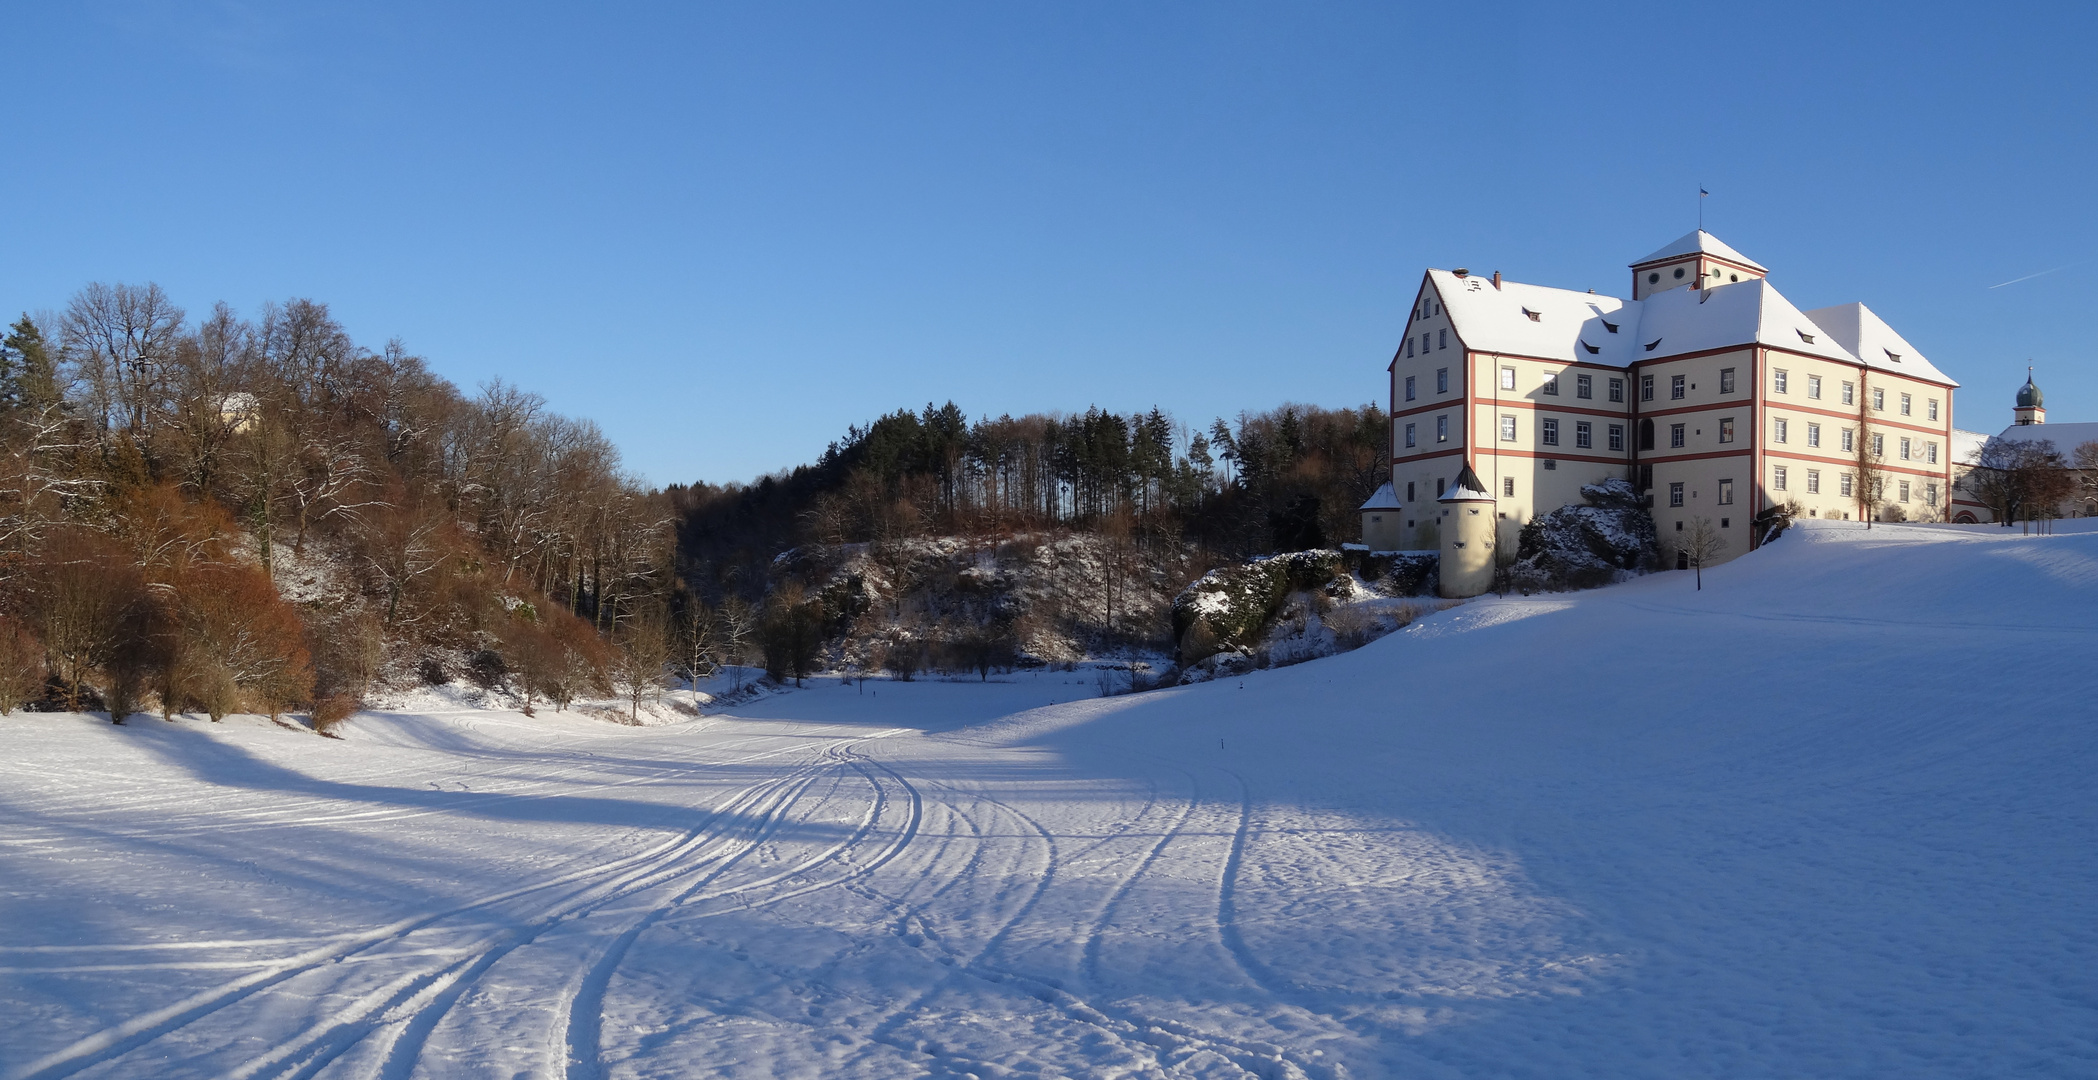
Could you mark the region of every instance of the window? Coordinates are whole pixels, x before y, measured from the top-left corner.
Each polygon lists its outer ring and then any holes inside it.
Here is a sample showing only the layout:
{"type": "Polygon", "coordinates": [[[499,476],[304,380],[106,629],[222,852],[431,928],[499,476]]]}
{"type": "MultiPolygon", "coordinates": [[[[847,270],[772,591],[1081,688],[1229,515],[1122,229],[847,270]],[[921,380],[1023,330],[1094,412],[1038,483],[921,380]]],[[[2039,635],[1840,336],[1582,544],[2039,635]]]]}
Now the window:
{"type": "Polygon", "coordinates": [[[1925,488],[1927,504],[1933,507],[1938,506],[1938,485],[1934,482],[1926,484],[1925,488]]]}
{"type": "Polygon", "coordinates": [[[1682,375],[1673,375],[1671,381],[1671,400],[1679,400],[1685,398],[1686,376],[1682,375]]]}
{"type": "Polygon", "coordinates": [[[1845,471],[1839,475],[1839,494],[1845,497],[1850,497],[1853,493],[1853,475],[1845,471]]]}
{"type": "Polygon", "coordinates": [[[1582,399],[1593,399],[1593,377],[1588,374],[1577,374],[1576,379],[1576,397],[1582,399]]]}
{"type": "Polygon", "coordinates": [[[1819,447],[1821,444],[1820,433],[1821,426],[1817,423],[1809,423],[1807,426],[1807,445],[1810,447],[1819,447]]]}
{"type": "Polygon", "coordinates": [[[1734,482],[1730,479],[1719,479],[1718,484],[1718,492],[1717,505],[1732,505],[1734,501],[1733,494],[1734,482]]]}
{"type": "Polygon", "coordinates": [[[1404,389],[1404,398],[1407,402],[1416,400],[1416,376],[1407,376],[1405,380],[1404,389]]]}
{"type": "Polygon", "coordinates": [[[1927,418],[1933,421],[1939,420],[1939,400],[1934,398],[1927,401],[1927,418]]]}
{"type": "Polygon", "coordinates": [[[1592,423],[1585,421],[1577,421],[1575,425],[1575,447],[1580,448],[1592,448],[1592,423]]]}
{"type": "Polygon", "coordinates": [[[1516,441],[1517,435],[1517,420],[1515,416],[1503,414],[1500,418],[1500,440],[1511,442],[1516,441]]]}
{"type": "Polygon", "coordinates": [[[1807,380],[1807,394],[1810,399],[1820,399],[1822,395],[1822,378],[1818,375],[1808,375],[1807,380]]]}
{"type": "Polygon", "coordinates": [[[1514,367],[1501,367],[1500,372],[1500,390],[1511,391],[1515,389],[1516,381],[1516,375],[1514,367]]]}
{"type": "Polygon", "coordinates": [[[1413,423],[1409,423],[1405,425],[1405,438],[1404,445],[1409,448],[1417,446],[1416,437],[1416,431],[1417,425],[1413,423]]]}
{"type": "Polygon", "coordinates": [[[1559,421],[1554,418],[1544,418],[1542,424],[1541,444],[1555,446],[1559,444],[1559,421]]]}
{"type": "Polygon", "coordinates": [[[1720,393],[1733,393],[1735,389],[1735,368],[1723,368],[1720,373],[1720,393]]]}
{"type": "Polygon", "coordinates": [[[1513,477],[1507,477],[1503,479],[1503,491],[1504,497],[1513,497],[1515,493],[1515,481],[1513,477]]]}
{"type": "Polygon", "coordinates": [[[1415,501],[1415,483],[1410,481],[1407,484],[1407,489],[1406,500],[1410,503],[1415,501]]]}
{"type": "Polygon", "coordinates": [[[1854,404],[1854,385],[1850,382],[1846,381],[1841,383],[1840,398],[1841,403],[1847,405],[1854,404]]]}
{"type": "Polygon", "coordinates": [[[1624,380],[1620,378],[1612,378],[1608,379],[1609,401],[1620,403],[1624,402],[1624,380]]]}
{"type": "Polygon", "coordinates": [[[1926,451],[1926,461],[1931,464],[1936,464],[1938,461],[1938,444],[1934,442],[1928,442],[1925,447],[1926,451]]]}
{"type": "Polygon", "coordinates": [[[1806,473],[1806,491],[1811,494],[1818,494],[1820,490],[1820,475],[1818,470],[1810,469],[1806,473]]]}
{"type": "Polygon", "coordinates": [[[1670,425],[1670,448],[1681,448],[1685,446],[1685,424],[1678,423],[1670,425]]]}
{"type": "Polygon", "coordinates": [[[1773,440],[1777,443],[1786,443],[1788,439],[1788,421],[1784,418],[1776,418],[1774,422],[1773,440]]]}
{"type": "Polygon", "coordinates": [[[1774,490],[1782,491],[1787,490],[1788,471],[1786,466],[1775,466],[1773,470],[1773,486],[1774,490]]]}
{"type": "Polygon", "coordinates": [[[1670,482],[1669,487],[1669,507],[1684,507],[1684,482],[1670,482]]]}
{"type": "Polygon", "coordinates": [[[1773,369],[1773,392],[1779,394],[1786,394],[1788,390],[1788,373],[1786,369],[1773,369]]]}
{"type": "Polygon", "coordinates": [[[1901,481],[1898,485],[1898,495],[1899,501],[1905,503],[1910,501],[1910,482],[1906,481],[1901,481]]]}
{"type": "Polygon", "coordinates": [[[1438,477],[1436,481],[1436,487],[1439,498],[1446,491],[1446,478],[1438,477]]]}
{"type": "Polygon", "coordinates": [[[1448,368],[1439,368],[1436,373],[1437,387],[1437,394],[1448,393],[1448,368]]]}
{"type": "Polygon", "coordinates": [[[1423,353],[1430,351],[1430,347],[1431,333],[1424,332],[1421,336],[1421,341],[1420,348],[1423,353]]]}
{"type": "Polygon", "coordinates": [[[1902,460],[1910,460],[1912,456],[1912,439],[1904,437],[1899,440],[1899,455],[1902,460]]]}
{"type": "Polygon", "coordinates": [[[1854,436],[1854,429],[1844,428],[1841,434],[1841,449],[1845,452],[1853,452],[1855,449],[1854,436]]]}
{"type": "Polygon", "coordinates": [[[1873,388],[1872,393],[1872,409],[1875,411],[1884,411],[1885,399],[1884,388],[1873,388]]]}
{"type": "Polygon", "coordinates": [[[1912,396],[1906,392],[1899,395],[1900,409],[1900,415],[1907,416],[1912,414],[1912,396]]]}
{"type": "Polygon", "coordinates": [[[1642,375],[1641,380],[1640,401],[1654,401],[1655,377],[1651,375],[1642,375]]]}
{"type": "Polygon", "coordinates": [[[1608,428],[1608,450],[1622,452],[1625,448],[1625,427],[1621,424],[1611,424],[1608,428]]]}
{"type": "Polygon", "coordinates": [[[1718,441],[1723,444],[1734,442],[1734,420],[1730,418],[1721,418],[1720,423],[1718,441]]]}
{"type": "Polygon", "coordinates": [[[1654,422],[1650,419],[1642,419],[1640,423],[1639,448],[1643,450],[1654,450],[1655,427],[1654,422]]]}
{"type": "Polygon", "coordinates": [[[1405,356],[1410,359],[1415,355],[1414,346],[1414,342],[1410,334],[1405,341],[1405,356]]]}
{"type": "Polygon", "coordinates": [[[1544,394],[1555,396],[1559,395],[1559,384],[1558,375],[1554,373],[1546,376],[1543,383],[1542,390],[1544,394]]]}
{"type": "Polygon", "coordinates": [[[1884,457],[1884,435],[1879,433],[1872,433],[1870,438],[1871,454],[1875,459],[1884,457]]]}
{"type": "Polygon", "coordinates": [[[1447,442],[1449,435],[1449,419],[1447,415],[1437,416],[1436,422],[1437,436],[1437,442],[1447,442]]]}
{"type": "Polygon", "coordinates": [[[1447,329],[1437,330],[1438,344],[1438,349],[1447,349],[1447,329]]]}

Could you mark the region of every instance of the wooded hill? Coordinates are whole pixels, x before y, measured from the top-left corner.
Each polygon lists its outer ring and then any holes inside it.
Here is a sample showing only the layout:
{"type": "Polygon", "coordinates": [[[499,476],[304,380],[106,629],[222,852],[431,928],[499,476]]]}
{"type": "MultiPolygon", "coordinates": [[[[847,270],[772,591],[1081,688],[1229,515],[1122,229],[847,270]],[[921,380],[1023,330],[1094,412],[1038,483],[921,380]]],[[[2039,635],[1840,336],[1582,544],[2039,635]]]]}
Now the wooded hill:
{"type": "Polygon", "coordinates": [[[853,632],[843,613],[823,611],[781,555],[793,548],[896,545],[929,537],[1100,536],[1149,557],[1156,591],[1217,561],[1353,538],[1356,507],[1385,474],[1383,411],[1289,406],[1192,430],[1161,411],[968,419],[955,404],[896,412],[849,430],[813,463],[747,484],[643,487],[594,424],[553,413],[541,397],[498,381],[466,394],[393,341],[376,350],[354,342],[322,303],[297,298],[245,316],[222,304],[193,319],[156,287],[93,284],[57,314],[13,322],[0,352],[0,703],[112,711],[310,710],[320,727],[356,708],[376,687],[466,678],[558,705],[621,685],[638,696],[668,669],[819,654],[825,637],[853,632]]]}

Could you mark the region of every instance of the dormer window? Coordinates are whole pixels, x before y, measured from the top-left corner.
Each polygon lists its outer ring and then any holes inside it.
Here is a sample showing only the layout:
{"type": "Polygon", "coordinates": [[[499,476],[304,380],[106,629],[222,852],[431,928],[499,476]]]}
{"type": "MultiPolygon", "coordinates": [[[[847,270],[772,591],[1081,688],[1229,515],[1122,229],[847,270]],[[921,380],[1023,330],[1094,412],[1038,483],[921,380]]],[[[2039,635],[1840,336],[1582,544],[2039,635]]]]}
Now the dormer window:
{"type": "Polygon", "coordinates": [[[1599,354],[1599,347],[1590,345],[1583,340],[1580,342],[1581,346],[1587,353],[1592,355],[1599,354]]]}
{"type": "Polygon", "coordinates": [[[1655,350],[1661,342],[1662,339],[1656,339],[1644,346],[1645,351],[1651,352],[1655,350]]]}
{"type": "Polygon", "coordinates": [[[1890,362],[1897,364],[1901,362],[1902,358],[1901,354],[1889,350],[1885,350],[1887,356],[1890,362]]]}
{"type": "Polygon", "coordinates": [[[1540,322],[1540,313],[1531,310],[1526,307],[1522,307],[1522,312],[1531,322],[1540,322]]]}
{"type": "Polygon", "coordinates": [[[1805,331],[1795,329],[1799,336],[1805,343],[1811,344],[1815,343],[1816,339],[1815,335],[1809,334],[1805,331]]]}
{"type": "Polygon", "coordinates": [[[1617,324],[1612,323],[1607,320],[1599,320],[1607,331],[1613,334],[1617,333],[1619,328],[1617,324]]]}

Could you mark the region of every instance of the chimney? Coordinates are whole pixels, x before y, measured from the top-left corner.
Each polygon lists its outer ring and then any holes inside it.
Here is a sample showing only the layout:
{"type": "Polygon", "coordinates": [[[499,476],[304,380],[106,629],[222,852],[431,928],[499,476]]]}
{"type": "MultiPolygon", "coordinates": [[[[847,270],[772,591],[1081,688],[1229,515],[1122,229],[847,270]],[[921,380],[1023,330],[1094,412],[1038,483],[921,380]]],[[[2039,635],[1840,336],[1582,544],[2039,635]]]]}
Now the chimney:
{"type": "Polygon", "coordinates": [[[1492,284],[1496,290],[1501,289],[1501,274],[1497,269],[1492,276],[1492,284]]]}

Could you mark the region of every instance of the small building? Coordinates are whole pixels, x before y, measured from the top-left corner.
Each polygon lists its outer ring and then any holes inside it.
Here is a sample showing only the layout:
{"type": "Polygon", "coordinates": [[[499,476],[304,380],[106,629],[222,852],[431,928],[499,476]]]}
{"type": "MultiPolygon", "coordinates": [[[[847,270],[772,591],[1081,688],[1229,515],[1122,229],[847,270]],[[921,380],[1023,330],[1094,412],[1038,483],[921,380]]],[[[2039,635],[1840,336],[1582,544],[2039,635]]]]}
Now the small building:
{"type": "Polygon", "coordinates": [[[1402,522],[1403,506],[1398,499],[1392,484],[1386,481],[1360,507],[1362,518],[1362,542],[1370,551],[1394,551],[1404,549],[1402,522]]]}

